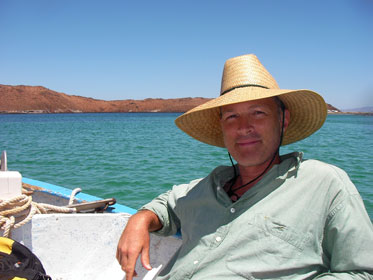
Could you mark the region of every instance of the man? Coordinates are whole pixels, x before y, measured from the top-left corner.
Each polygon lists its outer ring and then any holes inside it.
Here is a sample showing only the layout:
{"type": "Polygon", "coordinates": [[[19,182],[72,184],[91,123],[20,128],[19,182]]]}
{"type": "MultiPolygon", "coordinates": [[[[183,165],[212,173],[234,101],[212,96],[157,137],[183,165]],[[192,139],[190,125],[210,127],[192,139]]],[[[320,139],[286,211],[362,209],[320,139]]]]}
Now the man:
{"type": "Polygon", "coordinates": [[[373,279],[373,228],[360,196],[345,172],[334,166],[314,160],[304,160],[301,152],[280,156],[278,147],[306,138],[320,128],[326,119],[326,104],[321,96],[309,90],[281,90],[274,79],[254,55],[245,55],[227,60],[224,68],[220,97],[195,108],[176,119],[178,127],[194,138],[208,144],[226,148],[238,164],[231,167],[221,166],[212,171],[206,178],[175,187],[146,205],[130,219],[119,241],[116,257],[126,273],[126,279],[132,279],[136,260],[140,254],[143,266],[149,270],[149,232],[170,236],[181,230],[182,246],[163,270],[158,279],[373,279]]]}

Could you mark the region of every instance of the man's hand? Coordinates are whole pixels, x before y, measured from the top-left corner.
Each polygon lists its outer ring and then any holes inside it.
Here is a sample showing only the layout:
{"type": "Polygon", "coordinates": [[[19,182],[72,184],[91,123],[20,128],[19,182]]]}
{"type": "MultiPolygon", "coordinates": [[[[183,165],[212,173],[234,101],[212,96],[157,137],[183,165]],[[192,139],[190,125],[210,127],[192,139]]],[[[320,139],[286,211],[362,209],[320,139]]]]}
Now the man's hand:
{"type": "Polygon", "coordinates": [[[146,210],[141,210],[130,218],[120,238],[117,249],[116,257],[123,270],[126,272],[126,280],[132,280],[133,277],[138,275],[135,270],[136,261],[141,253],[141,260],[143,267],[149,270],[153,268],[150,266],[149,255],[150,237],[148,232],[159,230],[162,226],[157,216],[153,212],[146,210]]]}

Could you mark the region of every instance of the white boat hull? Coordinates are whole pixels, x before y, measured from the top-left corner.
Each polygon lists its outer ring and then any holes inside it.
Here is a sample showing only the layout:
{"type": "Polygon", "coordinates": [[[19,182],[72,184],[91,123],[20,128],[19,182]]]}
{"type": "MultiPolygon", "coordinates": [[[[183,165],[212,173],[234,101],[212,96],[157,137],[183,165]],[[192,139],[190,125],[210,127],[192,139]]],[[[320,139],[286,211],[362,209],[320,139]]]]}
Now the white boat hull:
{"type": "MultiPolygon", "coordinates": [[[[34,216],[30,222],[20,228],[12,230],[12,238],[24,244],[40,259],[47,273],[55,280],[104,280],[108,279],[115,280],[125,279],[125,274],[121,269],[115,257],[117,244],[121,234],[130,216],[136,212],[135,210],[119,204],[115,204],[109,213],[67,214],[39,214],[34,216]]],[[[150,254],[152,267],[157,267],[161,264],[165,265],[181,244],[181,240],[176,237],[162,238],[151,234],[151,243],[150,254]]],[[[24,178],[23,182],[42,188],[34,192],[35,199],[41,202],[57,205],[67,205],[70,190],[41,182],[24,178]]],[[[100,198],[84,194],[79,194],[76,201],[89,201],[100,200],[100,198]]],[[[140,280],[147,272],[138,260],[137,270],[140,280]]]]}

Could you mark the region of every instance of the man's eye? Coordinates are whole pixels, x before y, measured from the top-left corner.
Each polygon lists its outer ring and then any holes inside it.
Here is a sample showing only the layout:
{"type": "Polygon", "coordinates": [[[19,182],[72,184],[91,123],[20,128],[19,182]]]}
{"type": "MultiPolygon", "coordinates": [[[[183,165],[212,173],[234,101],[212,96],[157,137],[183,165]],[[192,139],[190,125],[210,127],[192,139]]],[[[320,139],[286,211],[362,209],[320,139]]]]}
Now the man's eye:
{"type": "Polygon", "coordinates": [[[260,111],[258,110],[253,112],[255,113],[253,114],[258,115],[262,115],[266,113],[264,111],[260,111]]]}
{"type": "Polygon", "coordinates": [[[235,114],[230,114],[232,115],[227,115],[225,119],[227,120],[234,119],[238,116],[235,114]]]}

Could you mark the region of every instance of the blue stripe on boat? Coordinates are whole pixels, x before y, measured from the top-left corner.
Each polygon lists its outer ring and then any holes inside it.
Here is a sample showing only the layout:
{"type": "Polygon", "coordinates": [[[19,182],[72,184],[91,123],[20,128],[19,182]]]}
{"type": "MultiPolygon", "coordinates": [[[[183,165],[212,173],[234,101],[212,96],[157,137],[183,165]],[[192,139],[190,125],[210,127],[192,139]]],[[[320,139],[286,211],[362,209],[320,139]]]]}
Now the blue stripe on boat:
{"type": "MultiPolygon", "coordinates": [[[[28,178],[23,177],[22,180],[24,183],[43,188],[47,192],[51,194],[52,195],[58,196],[69,199],[70,196],[72,191],[73,190],[69,189],[44,182],[28,178]]],[[[110,207],[112,213],[125,213],[134,214],[137,212],[135,209],[116,203],[116,204],[110,207]]],[[[101,198],[84,193],[80,192],[82,193],[78,193],[75,197],[79,202],[86,201],[90,202],[91,201],[101,200],[103,198],[101,198]]]]}

